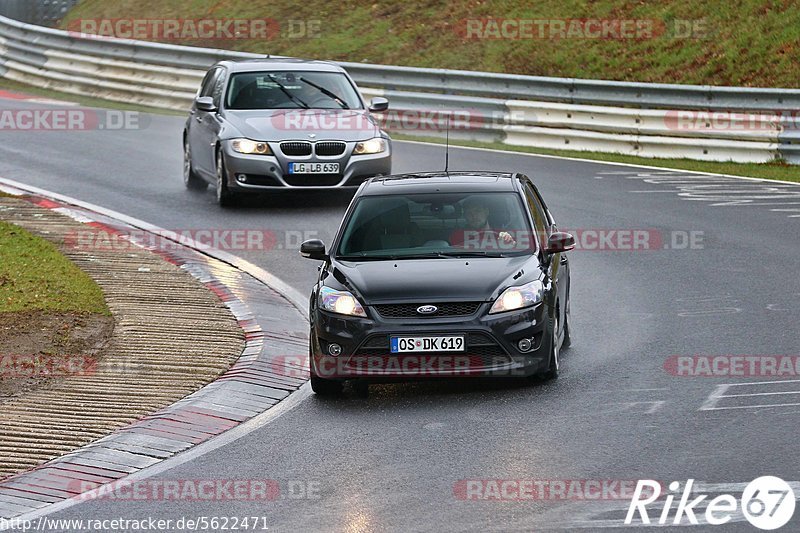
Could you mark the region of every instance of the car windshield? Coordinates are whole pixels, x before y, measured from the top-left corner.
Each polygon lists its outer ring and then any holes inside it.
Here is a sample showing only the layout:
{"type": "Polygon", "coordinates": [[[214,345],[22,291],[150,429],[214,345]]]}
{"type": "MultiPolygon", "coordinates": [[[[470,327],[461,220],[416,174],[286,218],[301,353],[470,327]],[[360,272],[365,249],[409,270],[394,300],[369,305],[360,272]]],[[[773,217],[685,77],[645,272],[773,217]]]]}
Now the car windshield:
{"type": "Polygon", "coordinates": [[[536,250],[536,240],[531,233],[530,226],[520,199],[515,193],[504,193],[432,194],[417,194],[382,196],[366,196],[359,200],[345,225],[336,256],[343,260],[364,260],[465,257],[497,257],[529,254],[536,250]]]}
{"type": "Polygon", "coordinates": [[[273,109],[346,109],[361,108],[361,104],[355,89],[346,76],[338,72],[266,71],[239,73],[233,74],[230,78],[226,101],[226,108],[234,110],[273,109]]]}

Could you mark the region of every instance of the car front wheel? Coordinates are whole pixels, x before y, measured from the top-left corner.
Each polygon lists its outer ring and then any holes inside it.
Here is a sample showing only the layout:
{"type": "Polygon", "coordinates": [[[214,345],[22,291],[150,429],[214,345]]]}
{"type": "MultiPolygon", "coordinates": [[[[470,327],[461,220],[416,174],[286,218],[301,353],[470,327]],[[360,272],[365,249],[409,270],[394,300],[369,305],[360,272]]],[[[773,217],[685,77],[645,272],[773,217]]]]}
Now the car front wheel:
{"type": "Polygon", "coordinates": [[[554,319],[553,330],[551,338],[551,344],[549,362],[549,366],[547,370],[540,375],[541,379],[548,381],[557,379],[559,375],[560,365],[560,344],[558,336],[559,325],[558,310],[556,310],[556,314],[554,319]]]}
{"type": "Polygon", "coordinates": [[[217,203],[222,207],[230,207],[235,205],[235,195],[229,189],[227,182],[227,172],[222,152],[221,150],[217,152],[216,161],[216,172],[217,176],[216,185],[216,193],[217,203]]]}
{"type": "Polygon", "coordinates": [[[569,348],[572,344],[572,332],[570,316],[570,303],[569,296],[568,294],[565,307],[564,328],[564,333],[563,337],[562,348],[569,348]]]}
{"type": "Polygon", "coordinates": [[[318,377],[312,373],[310,377],[311,387],[314,393],[321,396],[333,396],[340,395],[343,390],[343,383],[340,381],[330,380],[318,377]]]}
{"type": "Polygon", "coordinates": [[[344,384],[342,381],[332,380],[321,378],[314,373],[312,362],[314,355],[312,343],[314,338],[313,328],[310,335],[309,348],[309,357],[310,377],[311,387],[314,393],[321,396],[336,396],[341,394],[343,390],[344,384]]]}
{"type": "Polygon", "coordinates": [[[184,139],[184,151],[183,174],[183,179],[185,187],[190,190],[202,191],[207,189],[208,183],[195,173],[192,164],[192,159],[190,147],[187,139],[184,139]]]}

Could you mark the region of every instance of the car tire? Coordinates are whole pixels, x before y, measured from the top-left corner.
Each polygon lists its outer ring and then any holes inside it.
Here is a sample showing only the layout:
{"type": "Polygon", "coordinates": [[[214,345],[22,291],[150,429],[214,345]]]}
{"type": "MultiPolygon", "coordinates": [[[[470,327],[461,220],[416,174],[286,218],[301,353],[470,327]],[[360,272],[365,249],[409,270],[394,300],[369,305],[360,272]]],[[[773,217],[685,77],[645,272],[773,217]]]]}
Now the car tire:
{"type": "Polygon", "coordinates": [[[309,338],[309,362],[311,387],[314,393],[321,396],[335,396],[340,395],[343,391],[344,384],[342,381],[332,380],[321,378],[315,374],[311,365],[314,355],[313,346],[312,344],[315,337],[314,331],[312,328],[309,338]]]}
{"type": "Polygon", "coordinates": [[[369,383],[365,381],[356,380],[351,382],[353,390],[358,398],[365,399],[369,397],[369,383]]]}
{"type": "Polygon", "coordinates": [[[183,178],[184,184],[187,189],[197,191],[202,191],[206,190],[209,184],[194,172],[192,165],[191,156],[191,152],[188,141],[185,137],[183,144],[184,151],[184,155],[183,178]]]}
{"type": "Polygon", "coordinates": [[[324,379],[317,376],[312,373],[310,376],[311,387],[314,393],[321,396],[336,396],[341,395],[343,388],[343,383],[340,381],[324,379]]]}
{"type": "Polygon", "coordinates": [[[560,344],[558,336],[559,319],[558,318],[558,310],[557,308],[554,320],[553,331],[551,338],[551,343],[548,369],[540,374],[541,380],[550,381],[557,379],[559,375],[560,365],[560,344]]]}
{"type": "Polygon", "coordinates": [[[563,339],[561,347],[564,348],[569,348],[572,344],[572,336],[570,318],[570,304],[569,293],[567,293],[567,298],[565,307],[564,324],[564,330],[563,339]]]}
{"type": "Polygon", "coordinates": [[[233,207],[236,203],[235,194],[231,192],[228,186],[224,158],[222,151],[218,149],[216,157],[216,194],[217,202],[220,207],[233,207]]]}

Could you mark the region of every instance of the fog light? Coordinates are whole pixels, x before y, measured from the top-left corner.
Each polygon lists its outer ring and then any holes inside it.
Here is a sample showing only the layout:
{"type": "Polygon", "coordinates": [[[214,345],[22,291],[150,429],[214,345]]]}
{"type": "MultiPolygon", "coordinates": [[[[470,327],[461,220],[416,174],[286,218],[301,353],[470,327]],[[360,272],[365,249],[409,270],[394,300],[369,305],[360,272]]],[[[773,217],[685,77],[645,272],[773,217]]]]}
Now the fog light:
{"type": "Polygon", "coordinates": [[[531,339],[523,339],[518,342],[518,349],[522,352],[526,352],[530,350],[532,346],[532,344],[531,339]]]}
{"type": "Polygon", "coordinates": [[[335,343],[333,343],[328,345],[328,354],[332,356],[336,356],[340,355],[342,350],[341,346],[335,343]]]}
{"type": "Polygon", "coordinates": [[[247,180],[247,176],[243,174],[239,174],[238,176],[237,174],[237,181],[241,183],[245,183],[247,180]]]}

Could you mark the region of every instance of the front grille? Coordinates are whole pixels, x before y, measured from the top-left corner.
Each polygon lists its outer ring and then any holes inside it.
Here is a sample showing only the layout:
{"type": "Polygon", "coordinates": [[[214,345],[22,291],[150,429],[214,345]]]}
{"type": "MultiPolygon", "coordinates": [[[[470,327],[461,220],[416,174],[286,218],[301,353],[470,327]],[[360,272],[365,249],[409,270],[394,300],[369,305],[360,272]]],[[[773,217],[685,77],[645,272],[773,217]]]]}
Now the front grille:
{"type": "Polygon", "coordinates": [[[296,186],[333,186],[338,184],[342,180],[342,176],[338,174],[284,174],[284,179],[289,185],[296,186]]]}
{"type": "Polygon", "coordinates": [[[453,317],[468,316],[472,315],[476,313],[482,302],[454,302],[452,303],[428,304],[390,304],[376,305],[375,309],[382,317],[396,319],[427,318],[453,317]],[[431,314],[421,314],[416,311],[421,305],[434,305],[438,308],[436,312],[431,314]]]}
{"type": "Polygon", "coordinates": [[[281,151],[286,155],[291,156],[304,156],[311,155],[312,151],[312,147],[311,143],[305,142],[284,142],[280,144],[281,151]]]}
{"type": "Polygon", "coordinates": [[[343,154],[346,148],[346,144],[343,142],[318,142],[315,146],[315,151],[318,156],[335,156],[343,154]]]}

